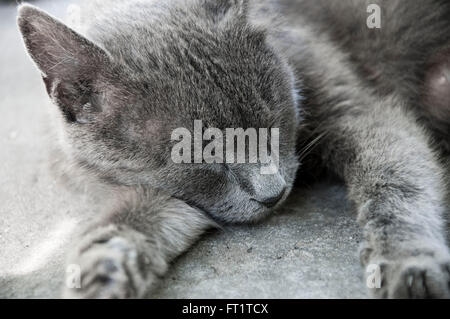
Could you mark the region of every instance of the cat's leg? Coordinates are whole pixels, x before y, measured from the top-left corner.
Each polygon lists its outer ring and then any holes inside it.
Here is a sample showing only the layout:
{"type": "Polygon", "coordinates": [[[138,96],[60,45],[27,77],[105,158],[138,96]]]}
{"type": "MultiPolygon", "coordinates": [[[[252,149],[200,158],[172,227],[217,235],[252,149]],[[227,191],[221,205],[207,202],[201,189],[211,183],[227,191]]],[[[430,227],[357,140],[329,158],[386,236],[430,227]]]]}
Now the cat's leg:
{"type": "Polygon", "coordinates": [[[414,118],[405,112],[396,100],[392,99],[374,101],[370,106],[348,112],[344,115],[333,118],[333,124],[329,125],[323,155],[329,166],[344,179],[348,187],[350,199],[356,204],[358,221],[363,229],[364,241],[361,250],[361,261],[364,266],[375,265],[371,270],[376,270],[378,265],[381,272],[381,288],[370,289],[376,297],[389,298],[399,298],[450,297],[450,256],[445,236],[445,224],[442,216],[448,208],[445,203],[445,194],[444,172],[436,156],[431,149],[425,132],[416,122],[414,118]]]}
{"type": "Polygon", "coordinates": [[[201,212],[178,200],[149,189],[137,189],[132,191],[124,197],[123,205],[86,231],[69,258],[69,264],[79,266],[80,274],[79,287],[70,288],[65,285],[63,296],[67,298],[141,298],[153,288],[158,278],[164,275],[171,260],[186,250],[207,229],[214,226],[213,222],[201,212]]]}

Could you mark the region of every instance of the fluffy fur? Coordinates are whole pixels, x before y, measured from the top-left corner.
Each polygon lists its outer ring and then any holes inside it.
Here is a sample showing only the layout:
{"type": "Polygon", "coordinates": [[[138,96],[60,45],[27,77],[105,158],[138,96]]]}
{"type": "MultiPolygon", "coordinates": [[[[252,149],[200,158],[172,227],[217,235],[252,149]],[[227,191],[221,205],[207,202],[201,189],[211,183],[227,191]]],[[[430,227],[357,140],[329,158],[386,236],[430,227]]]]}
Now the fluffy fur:
{"type": "Polygon", "coordinates": [[[320,159],[320,166],[343,179],[349,190],[349,197],[355,204],[365,238],[361,251],[362,265],[377,263],[382,269],[382,288],[372,290],[377,297],[449,297],[450,257],[444,234],[445,190],[444,171],[439,159],[449,152],[448,86],[450,6],[446,1],[430,0],[414,3],[403,1],[379,1],[383,22],[381,30],[365,28],[367,1],[264,1],[226,0],[118,1],[88,1],[80,25],[70,28],[36,8],[26,5],[20,7],[18,22],[28,51],[42,73],[49,94],[63,115],[63,143],[68,159],[101,180],[125,187],[123,205],[87,232],[70,260],[83,266],[82,288],[66,290],[67,297],[142,297],[164,273],[170,260],[185,249],[206,229],[218,223],[248,222],[260,219],[273,210],[263,202],[283,192],[282,203],[292,188],[300,160],[304,160],[303,172],[311,170],[311,159],[320,159]],[[191,129],[196,119],[201,119],[206,127],[280,128],[280,171],[274,175],[260,175],[258,164],[174,164],[170,159],[171,131],[179,126],[191,129]]]}

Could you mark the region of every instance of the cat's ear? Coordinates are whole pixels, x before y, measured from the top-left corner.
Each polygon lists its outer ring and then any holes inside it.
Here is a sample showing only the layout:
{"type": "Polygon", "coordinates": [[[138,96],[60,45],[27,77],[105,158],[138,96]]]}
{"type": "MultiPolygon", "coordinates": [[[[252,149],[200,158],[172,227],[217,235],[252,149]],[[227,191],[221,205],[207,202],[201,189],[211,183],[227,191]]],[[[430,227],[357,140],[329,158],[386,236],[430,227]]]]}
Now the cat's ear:
{"type": "Polygon", "coordinates": [[[219,21],[228,18],[237,18],[243,21],[247,19],[249,7],[249,0],[204,0],[204,6],[207,12],[215,21],[219,21]]]}
{"type": "Polygon", "coordinates": [[[18,25],[29,54],[41,72],[49,95],[60,108],[68,121],[82,123],[87,121],[87,115],[82,112],[92,112],[93,108],[91,104],[92,93],[96,90],[94,86],[101,72],[107,68],[109,64],[108,54],[98,46],[46,13],[31,5],[21,5],[18,11],[18,25]]]}

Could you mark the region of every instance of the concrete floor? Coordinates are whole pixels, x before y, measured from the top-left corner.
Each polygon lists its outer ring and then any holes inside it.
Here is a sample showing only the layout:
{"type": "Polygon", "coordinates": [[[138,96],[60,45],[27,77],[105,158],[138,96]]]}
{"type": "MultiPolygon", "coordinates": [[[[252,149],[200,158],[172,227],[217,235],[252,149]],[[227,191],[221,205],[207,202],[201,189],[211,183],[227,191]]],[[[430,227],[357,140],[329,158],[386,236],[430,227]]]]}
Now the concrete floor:
{"type": "MultiPolygon", "coordinates": [[[[307,190],[296,190],[283,210],[268,220],[256,226],[232,227],[206,235],[193,249],[175,261],[172,269],[151,297],[162,298],[363,298],[367,296],[361,268],[357,256],[357,249],[361,236],[341,186],[322,184],[307,190]]],[[[49,150],[54,136],[48,128],[51,119],[47,111],[51,107],[38,73],[26,55],[15,24],[15,7],[0,6],[0,219],[0,298],[58,298],[64,276],[64,255],[76,238],[75,234],[101,209],[101,201],[88,195],[90,190],[76,191],[65,186],[51,171],[48,165],[52,160],[49,150]]],[[[58,0],[57,5],[51,2],[37,4],[58,16],[63,16],[65,1],[58,0]]]]}

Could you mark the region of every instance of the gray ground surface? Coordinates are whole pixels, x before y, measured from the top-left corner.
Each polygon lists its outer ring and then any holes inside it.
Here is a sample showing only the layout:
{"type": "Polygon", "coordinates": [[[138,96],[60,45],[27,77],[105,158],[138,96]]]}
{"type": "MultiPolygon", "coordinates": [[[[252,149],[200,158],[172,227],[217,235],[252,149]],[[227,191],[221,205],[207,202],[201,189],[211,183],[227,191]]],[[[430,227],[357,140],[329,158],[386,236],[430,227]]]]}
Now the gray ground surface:
{"type": "MultiPolygon", "coordinates": [[[[307,190],[298,190],[294,192],[285,208],[276,215],[265,222],[255,226],[232,227],[206,235],[191,251],[180,257],[152,297],[163,298],[360,298],[367,297],[356,252],[360,238],[360,234],[341,186],[322,184],[307,190]]],[[[49,117],[46,109],[51,107],[38,74],[25,54],[15,23],[15,8],[0,6],[0,238],[0,298],[37,298],[58,297],[64,274],[64,255],[76,238],[74,234],[93,216],[100,210],[101,201],[68,189],[50,172],[47,132],[49,117]]],[[[43,7],[61,17],[63,0],[56,5],[45,3],[43,7]]]]}

